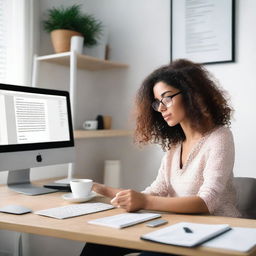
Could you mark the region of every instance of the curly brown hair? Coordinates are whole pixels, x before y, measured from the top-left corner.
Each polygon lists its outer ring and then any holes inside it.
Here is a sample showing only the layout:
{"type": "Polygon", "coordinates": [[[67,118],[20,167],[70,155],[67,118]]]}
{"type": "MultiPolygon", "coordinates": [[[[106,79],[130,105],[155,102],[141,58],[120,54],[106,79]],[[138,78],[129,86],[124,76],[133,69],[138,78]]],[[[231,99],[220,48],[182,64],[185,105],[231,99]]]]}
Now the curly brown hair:
{"type": "Polygon", "coordinates": [[[143,82],[136,96],[136,119],[135,142],[140,144],[157,143],[161,145],[164,150],[170,149],[171,145],[185,140],[185,135],[179,123],[171,127],[166,123],[161,114],[153,109],[151,105],[154,100],[153,87],[158,82],[163,82],[182,91],[183,102],[187,116],[191,122],[192,127],[203,134],[218,126],[230,126],[230,122],[232,111],[225,96],[225,92],[218,87],[216,82],[212,75],[200,64],[184,59],[178,59],[169,65],[163,66],[152,72],[143,82]]]}

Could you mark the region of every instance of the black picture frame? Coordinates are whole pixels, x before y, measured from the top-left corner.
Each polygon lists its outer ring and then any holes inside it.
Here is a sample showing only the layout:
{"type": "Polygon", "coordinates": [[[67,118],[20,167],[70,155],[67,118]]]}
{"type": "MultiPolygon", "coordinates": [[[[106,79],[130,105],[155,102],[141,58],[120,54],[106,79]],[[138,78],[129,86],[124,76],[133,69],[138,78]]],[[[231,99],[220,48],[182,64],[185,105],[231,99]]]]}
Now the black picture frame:
{"type": "Polygon", "coordinates": [[[188,59],[195,62],[205,64],[211,64],[235,62],[235,0],[208,0],[202,1],[180,0],[171,0],[171,61],[182,58],[188,59]]]}

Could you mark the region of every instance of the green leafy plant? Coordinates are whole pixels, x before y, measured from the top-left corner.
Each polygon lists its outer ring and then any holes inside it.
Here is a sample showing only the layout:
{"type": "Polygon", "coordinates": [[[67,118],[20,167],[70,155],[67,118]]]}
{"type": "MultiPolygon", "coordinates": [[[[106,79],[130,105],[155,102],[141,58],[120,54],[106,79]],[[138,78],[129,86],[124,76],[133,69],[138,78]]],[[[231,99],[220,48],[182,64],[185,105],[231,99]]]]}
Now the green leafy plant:
{"type": "Polygon", "coordinates": [[[72,30],[81,33],[84,38],[84,46],[90,47],[96,45],[97,41],[100,37],[102,30],[102,23],[96,19],[92,15],[86,14],[81,13],[81,5],[73,5],[66,8],[62,7],[58,8],[54,7],[54,8],[48,10],[48,19],[44,20],[43,24],[45,31],[50,32],[54,30],[61,29],[72,30]]]}

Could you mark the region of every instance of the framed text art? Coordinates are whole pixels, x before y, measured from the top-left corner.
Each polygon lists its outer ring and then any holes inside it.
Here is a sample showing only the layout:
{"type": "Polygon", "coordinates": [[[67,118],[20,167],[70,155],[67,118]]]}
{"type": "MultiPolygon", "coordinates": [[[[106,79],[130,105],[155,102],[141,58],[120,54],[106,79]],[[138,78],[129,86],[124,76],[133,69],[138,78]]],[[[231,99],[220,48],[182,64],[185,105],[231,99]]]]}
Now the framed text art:
{"type": "Polygon", "coordinates": [[[205,64],[231,62],[235,62],[235,21],[235,0],[171,0],[171,60],[182,58],[185,58],[196,62],[205,64]]]}

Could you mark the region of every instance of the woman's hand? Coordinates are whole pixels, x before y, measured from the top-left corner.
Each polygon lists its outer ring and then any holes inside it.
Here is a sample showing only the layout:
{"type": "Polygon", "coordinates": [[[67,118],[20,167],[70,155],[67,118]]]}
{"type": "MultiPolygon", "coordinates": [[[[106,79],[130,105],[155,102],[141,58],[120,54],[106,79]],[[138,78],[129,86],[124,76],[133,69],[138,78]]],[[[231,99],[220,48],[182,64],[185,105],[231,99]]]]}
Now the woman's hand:
{"type": "Polygon", "coordinates": [[[111,200],[112,205],[116,207],[120,207],[125,209],[126,211],[130,212],[145,208],[146,200],[146,195],[145,195],[142,193],[134,191],[134,190],[129,189],[127,190],[123,190],[117,193],[115,197],[111,200]]]}

